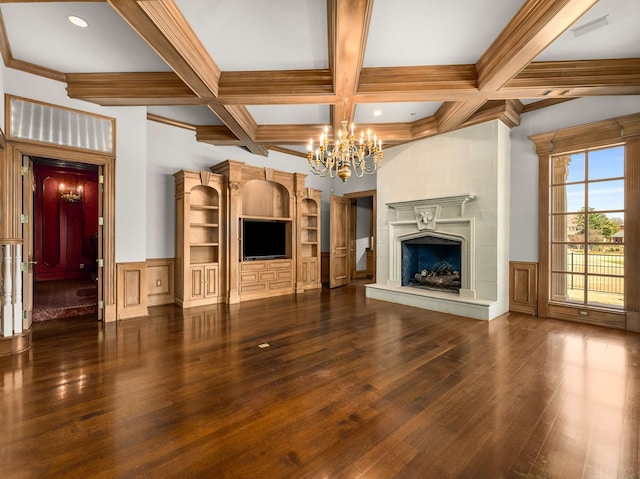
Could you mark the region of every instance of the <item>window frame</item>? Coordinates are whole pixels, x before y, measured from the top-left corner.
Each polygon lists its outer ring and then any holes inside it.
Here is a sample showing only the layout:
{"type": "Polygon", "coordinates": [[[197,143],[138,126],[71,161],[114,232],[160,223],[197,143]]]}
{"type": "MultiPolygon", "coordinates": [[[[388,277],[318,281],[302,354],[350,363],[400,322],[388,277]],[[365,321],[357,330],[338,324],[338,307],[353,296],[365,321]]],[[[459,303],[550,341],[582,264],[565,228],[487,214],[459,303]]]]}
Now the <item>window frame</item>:
{"type": "Polygon", "coordinates": [[[636,288],[640,281],[640,113],[549,132],[528,137],[534,142],[539,159],[539,192],[538,257],[539,267],[537,309],[539,317],[548,317],[604,325],[627,330],[640,331],[640,295],[636,288]],[[553,301],[551,293],[552,258],[551,254],[552,210],[551,194],[553,170],[551,160],[554,157],[621,145],[624,146],[624,216],[625,220],[624,277],[624,305],[622,309],[615,309],[587,304],[575,305],[553,301]]]}

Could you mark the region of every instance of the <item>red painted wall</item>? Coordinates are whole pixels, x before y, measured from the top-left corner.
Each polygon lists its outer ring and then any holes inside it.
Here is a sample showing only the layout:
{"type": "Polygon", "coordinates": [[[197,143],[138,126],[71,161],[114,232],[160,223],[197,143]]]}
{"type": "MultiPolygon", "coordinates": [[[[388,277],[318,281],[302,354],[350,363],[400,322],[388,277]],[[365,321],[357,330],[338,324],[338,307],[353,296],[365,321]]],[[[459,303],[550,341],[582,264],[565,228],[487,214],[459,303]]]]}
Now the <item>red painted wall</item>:
{"type": "Polygon", "coordinates": [[[98,177],[96,172],[40,164],[36,163],[34,167],[35,184],[36,189],[34,197],[34,244],[36,264],[35,269],[35,281],[63,279],[87,278],[96,267],[96,254],[92,238],[98,227],[98,177]],[[65,190],[82,188],[82,199],[75,203],[69,203],[58,197],[62,183],[65,190]]]}

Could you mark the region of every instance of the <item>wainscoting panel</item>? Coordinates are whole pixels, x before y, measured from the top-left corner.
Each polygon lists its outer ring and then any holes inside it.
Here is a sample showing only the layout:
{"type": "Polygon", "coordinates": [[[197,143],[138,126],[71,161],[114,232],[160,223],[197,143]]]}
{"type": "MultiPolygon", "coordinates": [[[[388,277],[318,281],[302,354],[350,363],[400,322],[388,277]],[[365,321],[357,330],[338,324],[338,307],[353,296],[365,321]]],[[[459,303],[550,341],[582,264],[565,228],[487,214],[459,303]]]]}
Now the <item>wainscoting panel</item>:
{"type": "Polygon", "coordinates": [[[537,301],[538,275],[537,271],[538,267],[537,263],[531,262],[519,262],[511,261],[509,267],[509,278],[510,282],[509,303],[509,310],[515,312],[520,312],[533,315],[537,315],[537,301]]]}
{"type": "Polygon", "coordinates": [[[330,279],[329,262],[330,256],[329,258],[330,252],[321,252],[321,283],[329,283],[330,279]]]}
{"type": "Polygon", "coordinates": [[[147,305],[146,276],[146,262],[137,262],[133,263],[123,263],[117,264],[117,316],[118,320],[146,316],[148,315],[147,305]]]}
{"type": "Polygon", "coordinates": [[[147,275],[146,289],[147,299],[147,306],[153,306],[167,304],[172,304],[174,301],[174,274],[175,260],[172,258],[164,258],[160,259],[147,259],[146,265],[147,275]]]}

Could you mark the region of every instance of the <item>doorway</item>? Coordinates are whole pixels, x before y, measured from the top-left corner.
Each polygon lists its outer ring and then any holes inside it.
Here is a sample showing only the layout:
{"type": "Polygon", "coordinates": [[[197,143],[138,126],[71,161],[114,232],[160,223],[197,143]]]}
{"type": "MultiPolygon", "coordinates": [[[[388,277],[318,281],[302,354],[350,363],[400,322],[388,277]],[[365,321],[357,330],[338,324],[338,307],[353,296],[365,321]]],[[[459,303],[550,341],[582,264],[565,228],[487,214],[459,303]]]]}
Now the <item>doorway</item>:
{"type": "Polygon", "coordinates": [[[375,282],[376,278],[375,266],[376,262],[376,190],[370,190],[346,194],[342,197],[332,195],[330,199],[330,242],[329,267],[329,284],[331,288],[348,284],[355,279],[361,279],[366,282],[375,282]]]}
{"type": "Polygon", "coordinates": [[[351,223],[350,228],[352,232],[353,243],[351,265],[352,265],[351,274],[352,278],[357,279],[373,279],[374,261],[374,245],[373,218],[373,196],[363,196],[350,199],[351,217],[351,223]]]}
{"type": "Polygon", "coordinates": [[[32,321],[38,321],[86,316],[97,317],[98,305],[98,262],[100,245],[98,232],[100,196],[98,166],[89,164],[39,157],[30,157],[33,168],[33,219],[30,223],[33,237],[33,306],[32,321]]]}

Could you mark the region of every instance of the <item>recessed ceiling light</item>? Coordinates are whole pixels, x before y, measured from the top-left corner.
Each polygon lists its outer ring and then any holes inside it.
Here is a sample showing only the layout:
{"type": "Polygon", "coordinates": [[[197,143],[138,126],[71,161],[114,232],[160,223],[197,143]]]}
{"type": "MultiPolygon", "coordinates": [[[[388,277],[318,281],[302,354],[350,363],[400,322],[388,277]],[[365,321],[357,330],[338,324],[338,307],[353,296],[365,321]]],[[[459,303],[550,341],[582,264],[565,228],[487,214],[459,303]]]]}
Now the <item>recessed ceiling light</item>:
{"type": "Polygon", "coordinates": [[[81,18],[77,16],[73,15],[68,15],[68,20],[73,24],[79,27],[84,28],[88,27],[88,22],[81,18]]]}
{"type": "Polygon", "coordinates": [[[379,110],[375,110],[373,113],[374,116],[381,116],[382,112],[379,110]]]}

